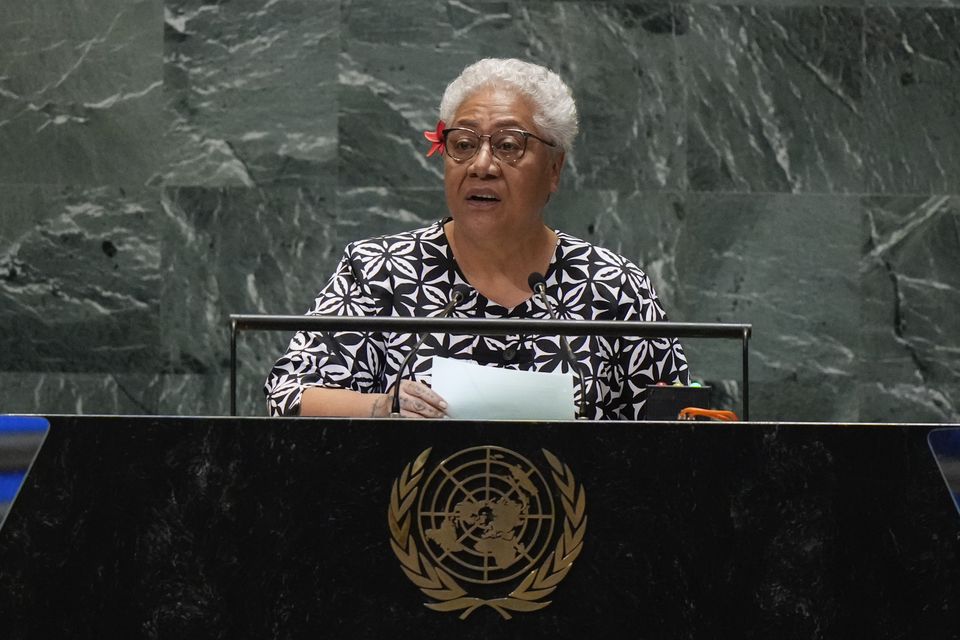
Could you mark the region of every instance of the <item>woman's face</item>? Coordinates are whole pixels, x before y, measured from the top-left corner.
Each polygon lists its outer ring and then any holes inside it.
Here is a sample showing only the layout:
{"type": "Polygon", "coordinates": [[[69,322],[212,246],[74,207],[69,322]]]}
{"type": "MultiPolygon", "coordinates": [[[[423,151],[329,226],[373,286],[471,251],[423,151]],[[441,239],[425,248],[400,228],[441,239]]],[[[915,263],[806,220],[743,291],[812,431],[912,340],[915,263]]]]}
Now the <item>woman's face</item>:
{"type": "MultiPolygon", "coordinates": [[[[524,223],[541,222],[543,209],[551,193],[557,190],[564,157],[562,153],[535,139],[528,138],[524,155],[514,163],[503,162],[493,155],[487,138],[482,138],[480,149],[472,158],[458,163],[445,153],[445,190],[448,209],[458,225],[499,225],[501,229],[520,228],[524,223]]],[[[533,120],[534,106],[530,99],[514,91],[495,88],[483,88],[471,95],[460,105],[448,127],[464,127],[484,136],[505,128],[520,129],[543,137],[533,120]]]]}

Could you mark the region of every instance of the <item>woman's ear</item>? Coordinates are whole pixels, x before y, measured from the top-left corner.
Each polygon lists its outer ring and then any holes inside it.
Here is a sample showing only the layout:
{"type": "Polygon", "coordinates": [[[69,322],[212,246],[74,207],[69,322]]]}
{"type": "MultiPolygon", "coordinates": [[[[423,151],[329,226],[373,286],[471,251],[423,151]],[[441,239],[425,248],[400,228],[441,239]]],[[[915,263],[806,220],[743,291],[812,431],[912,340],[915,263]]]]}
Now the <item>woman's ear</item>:
{"type": "Polygon", "coordinates": [[[561,151],[556,153],[551,165],[551,182],[550,189],[551,193],[557,192],[559,188],[560,177],[565,160],[565,151],[561,151]]]}

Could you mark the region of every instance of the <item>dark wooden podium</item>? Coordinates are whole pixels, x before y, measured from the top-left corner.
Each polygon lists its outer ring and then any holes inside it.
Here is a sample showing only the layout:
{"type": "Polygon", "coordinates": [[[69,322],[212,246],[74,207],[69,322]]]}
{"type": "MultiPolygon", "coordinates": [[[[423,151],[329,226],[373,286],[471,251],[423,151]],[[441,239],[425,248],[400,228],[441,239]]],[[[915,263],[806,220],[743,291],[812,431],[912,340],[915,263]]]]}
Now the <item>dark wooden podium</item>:
{"type": "Polygon", "coordinates": [[[450,421],[101,417],[54,416],[46,443],[0,535],[0,626],[4,638],[640,638],[960,638],[960,521],[925,442],[932,425],[872,425],[668,423],[483,423],[450,421]],[[439,612],[424,606],[457,600],[440,571],[469,597],[489,603],[507,597],[545,607],[531,611],[508,607],[509,620],[490,604],[439,612]],[[494,467],[500,471],[493,494],[463,498],[494,467]],[[403,563],[396,550],[399,540],[416,543],[417,564],[403,563]],[[530,566],[512,579],[485,585],[477,570],[502,579],[525,561],[530,566]],[[565,572],[551,564],[558,550],[577,559],[565,572]],[[539,590],[518,585],[533,570],[539,590]],[[469,565],[479,549],[489,551],[479,567],[469,565]],[[561,483],[574,487],[572,503],[566,505],[561,483]],[[444,585],[429,597],[431,579],[444,585]]]}

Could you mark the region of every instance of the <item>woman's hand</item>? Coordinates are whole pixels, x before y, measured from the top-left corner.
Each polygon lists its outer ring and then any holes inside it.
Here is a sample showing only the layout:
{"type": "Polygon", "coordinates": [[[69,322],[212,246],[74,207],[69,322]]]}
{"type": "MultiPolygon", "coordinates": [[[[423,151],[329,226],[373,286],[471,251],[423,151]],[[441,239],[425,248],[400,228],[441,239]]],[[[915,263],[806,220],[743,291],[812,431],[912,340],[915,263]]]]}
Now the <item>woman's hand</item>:
{"type": "MultiPolygon", "coordinates": [[[[400,413],[401,417],[420,418],[442,418],[446,416],[447,402],[429,387],[422,383],[410,380],[401,380],[400,385],[400,413]]],[[[392,403],[392,394],[390,396],[392,403]]]]}

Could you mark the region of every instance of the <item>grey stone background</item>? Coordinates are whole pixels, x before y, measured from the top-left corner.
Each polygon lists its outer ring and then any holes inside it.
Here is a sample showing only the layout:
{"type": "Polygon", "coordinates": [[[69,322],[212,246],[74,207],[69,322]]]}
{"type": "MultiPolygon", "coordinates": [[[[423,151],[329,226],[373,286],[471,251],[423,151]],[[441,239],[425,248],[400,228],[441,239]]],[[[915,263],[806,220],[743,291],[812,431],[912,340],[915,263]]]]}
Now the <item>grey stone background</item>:
{"type": "MultiPolygon", "coordinates": [[[[553,226],[625,254],[649,271],[673,320],[752,322],[752,418],[776,420],[958,421],[960,413],[960,0],[692,2],[461,0],[222,0],[4,0],[0,5],[0,412],[226,414],[229,312],[303,313],[349,240],[423,225],[444,215],[440,162],[426,158],[422,130],[434,127],[442,88],[467,64],[483,56],[520,56],[554,68],[570,82],[582,111],[582,132],[547,217],[553,226]]],[[[241,412],[262,415],[261,381],[288,338],[280,333],[241,336],[241,412]]],[[[686,342],[693,373],[736,396],[739,365],[737,343],[686,342]]]]}

